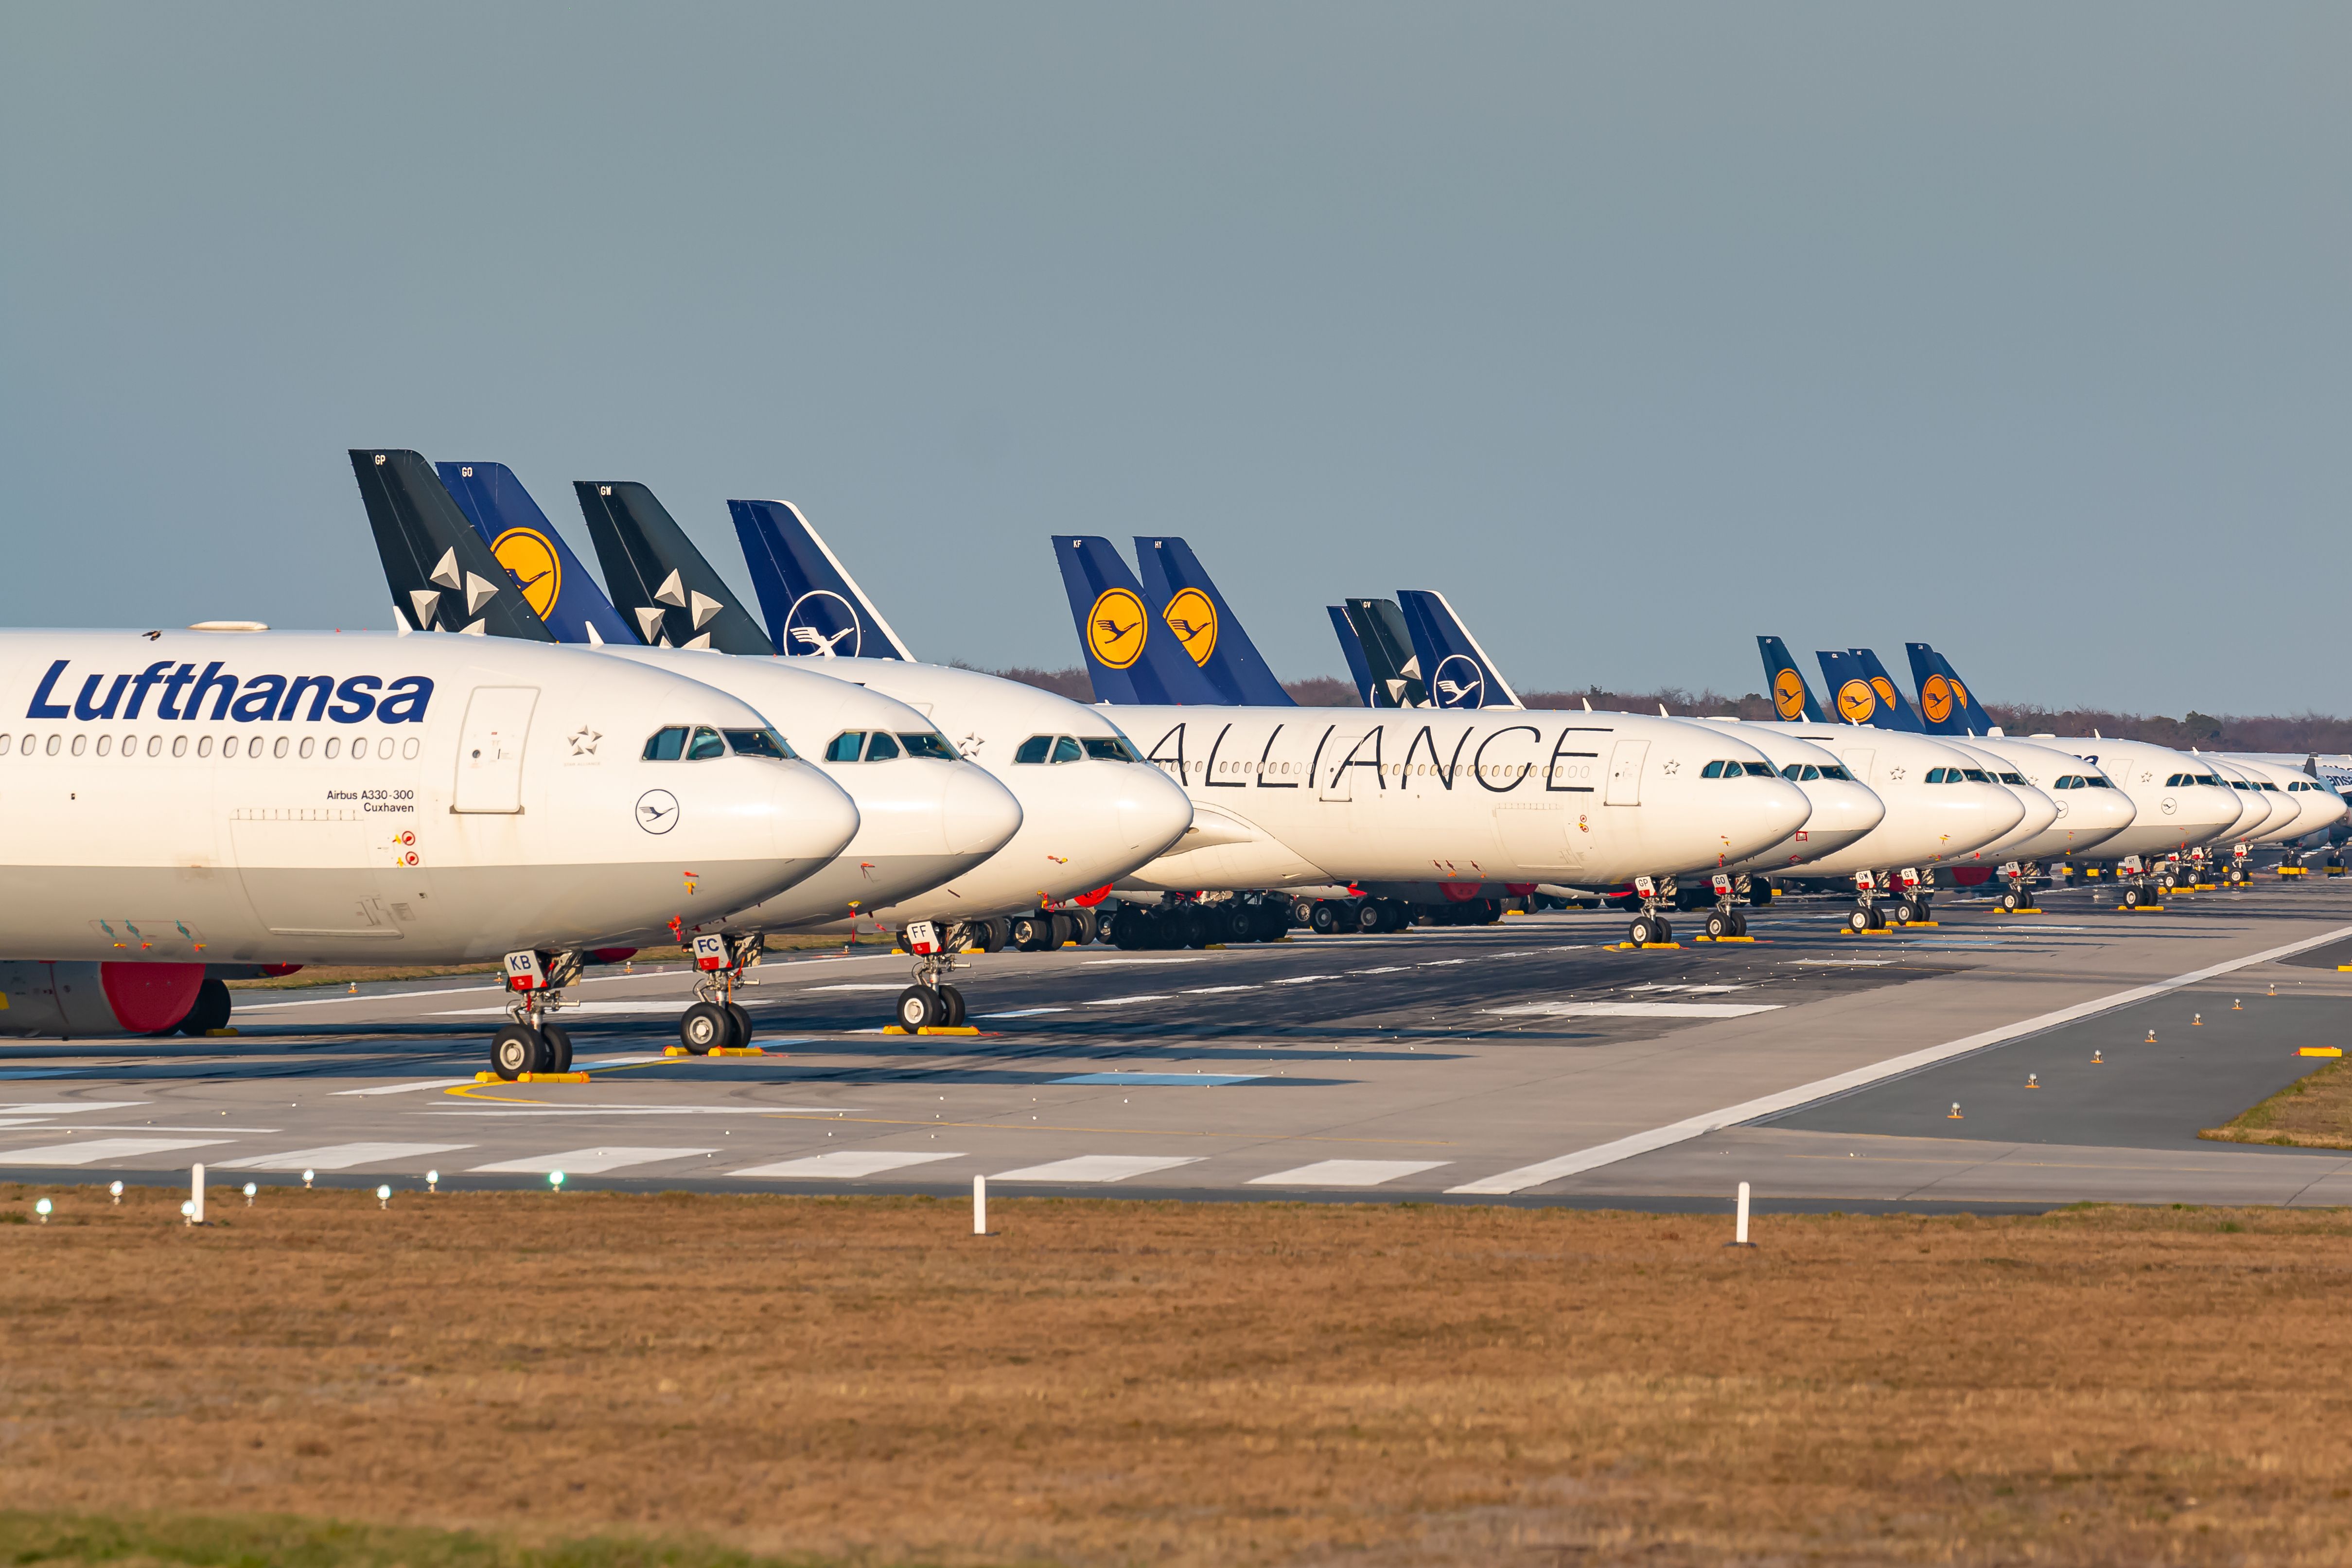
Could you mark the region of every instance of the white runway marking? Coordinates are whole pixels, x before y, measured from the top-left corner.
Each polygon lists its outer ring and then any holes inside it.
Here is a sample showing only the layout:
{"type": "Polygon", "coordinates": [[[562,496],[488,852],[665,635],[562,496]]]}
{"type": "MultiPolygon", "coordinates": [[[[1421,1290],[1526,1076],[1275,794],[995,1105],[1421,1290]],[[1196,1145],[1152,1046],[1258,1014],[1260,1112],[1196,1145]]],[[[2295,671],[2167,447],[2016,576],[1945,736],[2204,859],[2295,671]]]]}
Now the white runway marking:
{"type": "Polygon", "coordinates": [[[1564,1017],[1598,1016],[1720,1018],[1741,1016],[1780,1008],[1782,1005],[1766,1004],[1657,1002],[1581,1003],[1545,1002],[1519,1004],[1483,1010],[1492,1016],[1540,1016],[1564,1017]]]}
{"type": "Polygon", "coordinates": [[[1220,994],[1255,990],[1260,987],[1250,984],[1234,984],[1186,989],[1180,994],[1195,995],[1220,994]]]}
{"type": "Polygon", "coordinates": [[[1272,1184],[1321,1187],[1370,1187],[1451,1163],[1445,1161],[1423,1162],[1332,1159],[1253,1179],[1248,1184],[1272,1184]]]}
{"type": "Polygon", "coordinates": [[[1085,1155],[1003,1173],[991,1179],[1001,1181],[1024,1181],[1055,1183],[1111,1183],[1199,1162],[1199,1158],[1181,1157],[1112,1155],[1085,1155]]]}
{"type": "Polygon", "coordinates": [[[1202,962],[1200,957],[1187,957],[1105,959],[1086,961],[1086,967],[1105,966],[1117,964],[1132,965],[1176,964],[1202,962]]]}
{"type": "Polygon", "coordinates": [[[332,1171],[458,1151],[473,1146],[467,1144],[386,1142],[361,1142],[222,1162],[220,1168],[291,1170],[311,1168],[332,1171]]]}
{"type": "Polygon", "coordinates": [[[1679,1121],[1446,1190],[1452,1194],[1508,1194],[1800,1106],[1812,1101],[2137,1003],[2188,985],[2288,956],[2352,936],[2351,925],[2307,939],[2037,1016],[1679,1121]]]}
{"type": "Polygon", "coordinates": [[[1325,981],[1341,977],[1335,974],[1308,974],[1272,980],[1266,984],[1276,985],[1286,985],[1325,981]]]}
{"type": "Polygon", "coordinates": [[[435,1079],[331,1092],[335,1097],[371,1097],[423,1091],[472,1084],[477,1081],[472,1075],[461,1078],[435,1079]]]}
{"type": "Polygon", "coordinates": [[[1794,965],[1806,966],[1864,967],[1874,966],[1883,966],[1893,961],[1885,959],[1800,959],[1792,961],[1794,965]]]}
{"type": "Polygon", "coordinates": [[[859,1179],[922,1163],[965,1157],[958,1152],[916,1153],[877,1151],[844,1151],[746,1168],[730,1173],[737,1176],[801,1179],[859,1179]]]}
{"type": "Polygon", "coordinates": [[[885,984],[856,983],[853,984],[833,984],[802,987],[802,994],[824,992],[887,992],[904,990],[906,986],[894,983],[885,984]]]}
{"type": "Polygon", "coordinates": [[[1407,965],[1391,965],[1356,970],[1348,972],[1349,975],[1365,975],[1403,972],[1412,967],[1407,965]]]}
{"type": "Polygon", "coordinates": [[[0,1106],[0,1114],[17,1116],[32,1115],[53,1116],[89,1111],[140,1108],[153,1103],[143,1101],[73,1100],[45,1102],[11,1102],[0,1106]]]}
{"type": "Polygon", "coordinates": [[[1170,999],[1170,994],[1150,994],[1117,997],[1096,999],[1087,1005],[1103,1006],[1170,999]]]}
{"type": "Polygon", "coordinates": [[[127,1160],[148,1154],[208,1146],[228,1141],[216,1139],[191,1140],[131,1138],[95,1140],[74,1145],[55,1145],[0,1152],[0,1162],[10,1165],[75,1166],[107,1161],[127,1160]]]}
{"type": "Polygon", "coordinates": [[[610,1146],[603,1148],[584,1148],[490,1163],[471,1168],[473,1173],[545,1173],[561,1169],[568,1174],[602,1173],[634,1165],[695,1158],[716,1153],[716,1150],[702,1148],[640,1147],[610,1146]]]}
{"type": "Polygon", "coordinates": [[[1067,1007],[1055,1006],[1044,1006],[1032,1008],[970,1015],[976,1019],[1006,1019],[1061,1013],[1068,1011],[1067,1007]]]}

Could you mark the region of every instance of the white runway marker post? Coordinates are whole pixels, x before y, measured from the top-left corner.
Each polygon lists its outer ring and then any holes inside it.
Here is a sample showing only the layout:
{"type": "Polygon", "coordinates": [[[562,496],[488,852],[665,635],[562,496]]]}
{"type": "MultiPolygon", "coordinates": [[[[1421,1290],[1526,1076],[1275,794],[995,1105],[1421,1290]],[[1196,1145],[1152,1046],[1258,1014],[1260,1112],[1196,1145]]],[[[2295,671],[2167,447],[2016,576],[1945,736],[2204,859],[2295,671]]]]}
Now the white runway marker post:
{"type": "Polygon", "coordinates": [[[976,1174],[973,1179],[972,1198],[972,1224],[974,1235],[983,1237],[988,1234],[986,1206],[986,1178],[984,1174],[976,1174]]]}
{"type": "Polygon", "coordinates": [[[1736,1239],[1724,1245],[1731,1247],[1752,1248],[1754,1245],[1748,1238],[1748,1226],[1750,1205],[1750,1184],[1743,1180],[1738,1184],[1737,1196],[1736,1239]]]}
{"type": "Polygon", "coordinates": [[[192,1164],[189,1224],[205,1225],[205,1167],[202,1163],[192,1164]]]}

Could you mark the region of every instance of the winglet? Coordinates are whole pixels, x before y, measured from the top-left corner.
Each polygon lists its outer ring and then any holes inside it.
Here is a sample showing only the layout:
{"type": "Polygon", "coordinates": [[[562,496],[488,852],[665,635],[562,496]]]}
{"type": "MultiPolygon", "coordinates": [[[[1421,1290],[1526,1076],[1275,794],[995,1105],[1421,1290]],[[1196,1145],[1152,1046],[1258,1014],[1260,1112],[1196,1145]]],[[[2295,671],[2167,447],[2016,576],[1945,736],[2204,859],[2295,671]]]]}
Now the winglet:
{"type": "Polygon", "coordinates": [[[1139,579],[1147,592],[1147,602],[1227,704],[1245,706],[1296,706],[1184,539],[1176,536],[1138,537],[1134,539],[1139,579]]]}
{"type": "Polygon", "coordinates": [[[894,658],[915,663],[914,657],[796,506],[788,501],[733,500],[727,502],[776,652],[790,656],[894,658]]]}
{"type": "Polygon", "coordinates": [[[1827,718],[1784,641],[1777,637],[1759,636],[1758,641],[1767,678],[1767,687],[1778,718],[1784,722],[1827,722],[1827,718]]]}
{"type": "Polygon", "coordinates": [[[393,597],[405,627],[545,641],[555,639],[420,453],[406,449],[347,449],[393,597]]]}
{"type": "Polygon", "coordinates": [[[1097,700],[1116,705],[1151,704],[1217,705],[1223,700],[1172,631],[1150,612],[1141,584],[1108,540],[1098,536],[1054,536],[1052,540],[1097,700]]]}
{"type": "Polygon", "coordinates": [[[614,602],[629,619],[631,632],[647,645],[705,648],[740,655],[772,654],[772,646],[740,604],[740,597],[719,574],[646,485],[625,481],[575,481],[573,487],[614,602]]]}

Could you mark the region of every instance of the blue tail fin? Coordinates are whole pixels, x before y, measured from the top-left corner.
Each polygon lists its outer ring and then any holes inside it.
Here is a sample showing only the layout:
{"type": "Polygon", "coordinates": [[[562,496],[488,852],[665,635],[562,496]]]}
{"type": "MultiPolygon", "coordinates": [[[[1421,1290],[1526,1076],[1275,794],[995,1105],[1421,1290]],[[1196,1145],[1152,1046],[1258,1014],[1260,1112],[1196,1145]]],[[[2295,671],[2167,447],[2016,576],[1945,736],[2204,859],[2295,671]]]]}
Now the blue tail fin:
{"type": "Polygon", "coordinates": [[[1139,573],[1149,604],[1202,670],[1224,703],[1244,706],[1296,706],[1269,668],[1184,539],[1170,536],[1135,538],[1139,573]]]}
{"type": "Polygon", "coordinates": [[[1783,721],[1826,722],[1826,714],[1811,692],[1806,679],[1782,638],[1760,635],[1758,639],[1767,678],[1767,686],[1778,718],[1783,721]]]}
{"type": "Polygon", "coordinates": [[[1506,679],[1439,592],[1408,590],[1400,592],[1399,600],[1431,698],[1436,706],[1448,709],[1517,708],[1523,706],[1506,679]]]}
{"type": "Polygon", "coordinates": [[[561,642],[629,645],[636,639],[609,599],[509,467],[499,463],[437,462],[435,467],[445,486],[520,588],[526,601],[561,642]]]}
{"type": "Polygon", "coordinates": [[[1370,706],[1391,708],[1417,708],[1429,706],[1429,696],[1406,619],[1397,602],[1389,599],[1346,599],[1346,614],[1359,639],[1359,648],[1366,659],[1372,684],[1370,706]]]}
{"type": "Polygon", "coordinates": [[[1223,700],[1171,630],[1149,611],[1141,586],[1108,540],[1098,536],[1055,536],[1052,540],[1097,701],[1118,705],[1145,704],[1218,705],[1223,700]]]}
{"type": "Polygon", "coordinates": [[[1831,650],[1816,652],[1837,718],[1851,724],[1895,729],[1885,702],[1881,700],[1861,660],[1850,652],[1831,650]]]}
{"type": "Polygon", "coordinates": [[[770,655],[773,647],[727,584],[646,485],[624,481],[574,481],[575,495],[585,517],[609,590],[634,624],[631,630],[648,645],[709,648],[738,655],[770,655]]]}
{"type": "Polygon", "coordinates": [[[783,501],[735,500],[728,503],[769,631],[778,653],[797,656],[895,658],[915,663],[914,657],[794,504],[783,501]]]}
{"type": "Polygon", "coordinates": [[[1925,643],[1906,643],[1910,663],[1918,691],[1920,713],[1930,733],[1990,735],[1998,727],[1945,658],[1925,643]]]}
{"type": "Polygon", "coordinates": [[[1849,650],[1881,702],[1881,718],[1873,721],[1877,726],[1911,732],[1924,732],[1925,727],[1919,716],[1874,651],[1866,648],[1853,648],[1849,650]]]}
{"type": "Polygon", "coordinates": [[[1383,705],[1375,701],[1374,679],[1361,641],[1344,606],[1333,605],[1327,608],[1361,702],[1367,708],[1383,705]]]}

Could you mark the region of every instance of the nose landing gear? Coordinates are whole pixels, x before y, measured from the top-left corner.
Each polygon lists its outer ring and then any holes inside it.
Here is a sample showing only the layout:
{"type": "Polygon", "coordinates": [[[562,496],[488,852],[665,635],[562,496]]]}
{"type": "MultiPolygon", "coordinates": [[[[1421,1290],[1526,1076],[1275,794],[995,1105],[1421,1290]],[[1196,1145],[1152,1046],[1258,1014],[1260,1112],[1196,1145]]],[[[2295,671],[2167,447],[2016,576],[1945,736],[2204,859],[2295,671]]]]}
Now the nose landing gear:
{"type": "Polygon", "coordinates": [[[578,979],[584,959],[579,951],[547,952],[526,950],[506,954],[504,961],[510,1022],[496,1032],[491,1042],[491,1068],[501,1081],[516,1081],[533,1075],[568,1073],[572,1070],[572,1044],[567,1031],[546,1020],[565,1005],[562,989],[578,979]]]}
{"type": "Polygon", "coordinates": [[[707,1055],[716,1051],[740,1051],[750,1047],[753,1026],[748,1012],[734,1001],[733,991],[741,982],[741,971],[756,962],[764,950],[763,934],[727,935],[715,933],[697,936],[691,944],[698,973],[695,988],[698,1000],[686,1010],[679,1021],[680,1043],[689,1055],[707,1055]]]}
{"type": "Polygon", "coordinates": [[[1705,934],[1710,941],[1743,940],[1748,938],[1747,919],[1738,907],[1739,902],[1752,898],[1749,879],[1745,876],[1735,877],[1719,872],[1712,875],[1711,885],[1716,902],[1704,922],[1705,934]]]}
{"type": "Polygon", "coordinates": [[[1639,948],[1668,944],[1674,942],[1673,927],[1659,910],[1660,903],[1673,900],[1675,891],[1675,879],[1671,877],[1660,879],[1640,876],[1633,879],[1634,894],[1641,901],[1640,910],[1629,924],[1627,940],[1630,946],[1639,948]]]}
{"type": "Polygon", "coordinates": [[[961,991],[946,980],[955,968],[955,952],[963,944],[961,927],[950,925],[943,934],[937,921],[912,921],[905,931],[906,949],[914,955],[913,984],[899,994],[894,1012],[893,1030],[908,1035],[940,1029],[967,1030],[967,1005],[961,991]]]}

